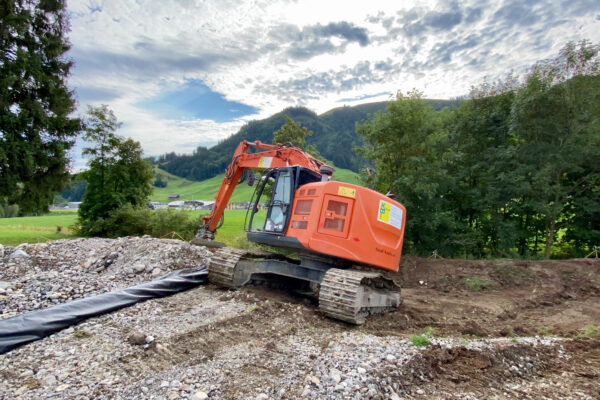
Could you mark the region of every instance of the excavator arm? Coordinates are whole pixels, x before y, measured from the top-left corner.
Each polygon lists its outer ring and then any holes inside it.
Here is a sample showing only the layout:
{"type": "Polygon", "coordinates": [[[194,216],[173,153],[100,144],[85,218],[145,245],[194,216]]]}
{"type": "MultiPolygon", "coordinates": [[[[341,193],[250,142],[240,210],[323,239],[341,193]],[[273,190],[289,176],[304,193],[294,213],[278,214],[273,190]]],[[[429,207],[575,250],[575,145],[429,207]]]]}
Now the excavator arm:
{"type": "Polygon", "coordinates": [[[249,142],[244,140],[238,146],[235,151],[231,162],[226,169],[224,178],[215,198],[215,203],[210,214],[202,218],[204,223],[200,228],[196,238],[212,240],[231,196],[244,171],[248,169],[262,171],[269,168],[275,168],[298,165],[320,173],[320,166],[324,164],[299,148],[279,144],[273,145],[263,143],[259,141],[249,142]],[[251,146],[261,151],[249,153],[251,146]]]}

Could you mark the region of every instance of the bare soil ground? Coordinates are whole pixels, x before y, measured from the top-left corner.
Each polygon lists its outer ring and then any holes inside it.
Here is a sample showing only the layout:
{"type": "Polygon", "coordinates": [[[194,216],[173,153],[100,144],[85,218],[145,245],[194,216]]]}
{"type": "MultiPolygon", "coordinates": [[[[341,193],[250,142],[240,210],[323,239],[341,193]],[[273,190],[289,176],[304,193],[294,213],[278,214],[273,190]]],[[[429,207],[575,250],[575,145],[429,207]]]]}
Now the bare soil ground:
{"type": "Polygon", "coordinates": [[[387,399],[412,398],[502,399],[506,398],[553,399],[599,399],[600,391],[600,260],[528,261],[498,260],[493,261],[433,260],[406,257],[397,276],[403,287],[403,305],[395,312],[370,317],[363,326],[355,327],[323,317],[311,300],[258,286],[230,292],[210,285],[163,299],[151,301],[93,320],[0,357],[0,398],[206,398],[234,399],[361,398],[387,399]],[[136,329],[156,337],[150,345],[132,345],[126,338],[136,329]],[[421,348],[411,345],[410,337],[427,331],[430,344],[421,348]],[[64,375],[48,381],[38,371],[52,370],[59,361],[64,375]],[[90,351],[103,357],[82,359],[90,351]]]}

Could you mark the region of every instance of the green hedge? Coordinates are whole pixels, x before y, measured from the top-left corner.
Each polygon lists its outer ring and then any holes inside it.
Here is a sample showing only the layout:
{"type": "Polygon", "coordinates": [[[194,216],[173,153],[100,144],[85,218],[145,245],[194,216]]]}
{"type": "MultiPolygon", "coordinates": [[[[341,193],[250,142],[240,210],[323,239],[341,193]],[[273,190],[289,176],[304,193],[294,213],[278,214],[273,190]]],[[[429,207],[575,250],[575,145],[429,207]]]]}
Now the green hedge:
{"type": "Polygon", "coordinates": [[[126,236],[134,236],[149,235],[155,237],[161,237],[167,235],[172,232],[176,232],[180,237],[186,240],[193,238],[202,222],[201,216],[194,216],[189,212],[177,210],[152,210],[144,208],[134,208],[128,205],[119,209],[112,211],[108,218],[102,218],[92,222],[85,222],[79,221],[75,228],[80,235],[87,236],[117,237],[126,236]]]}

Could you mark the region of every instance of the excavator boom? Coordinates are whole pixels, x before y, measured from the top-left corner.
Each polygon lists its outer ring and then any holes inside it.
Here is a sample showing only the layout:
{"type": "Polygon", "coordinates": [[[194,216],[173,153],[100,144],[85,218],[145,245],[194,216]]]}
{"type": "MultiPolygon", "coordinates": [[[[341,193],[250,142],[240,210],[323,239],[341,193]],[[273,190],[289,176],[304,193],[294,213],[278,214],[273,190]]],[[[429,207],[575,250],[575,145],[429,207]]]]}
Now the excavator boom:
{"type": "Polygon", "coordinates": [[[259,141],[249,142],[244,140],[238,146],[235,151],[231,162],[226,169],[224,178],[216,195],[214,207],[209,215],[204,217],[204,225],[199,229],[198,237],[206,239],[212,239],[225,209],[243,173],[246,169],[261,171],[270,168],[279,168],[294,165],[301,166],[319,173],[319,168],[324,164],[299,148],[289,146],[265,144],[259,141]],[[260,151],[253,153],[248,153],[252,147],[260,151]]]}

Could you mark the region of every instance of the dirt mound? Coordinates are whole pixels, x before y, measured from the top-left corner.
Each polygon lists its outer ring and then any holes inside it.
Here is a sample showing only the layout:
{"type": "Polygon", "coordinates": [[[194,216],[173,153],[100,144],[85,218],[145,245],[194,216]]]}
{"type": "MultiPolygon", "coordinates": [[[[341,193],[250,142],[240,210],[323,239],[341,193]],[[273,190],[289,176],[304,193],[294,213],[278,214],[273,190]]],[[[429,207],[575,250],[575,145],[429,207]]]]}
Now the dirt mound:
{"type": "Polygon", "coordinates": [[[398,311],[390,314],[370,317],[364,328],[371,333],[385,335],[433,326],[439,334],[453,335],[458,334],[476,337],[493,336],[513,336],[558,334],[565,336],[577,336],[588,324],[600,324],[600,260],[588,259],[557,261],[536,261],[438,260],[410,258],[404,261],[396,278],[402,281],[404,304],[398,311]]]}

